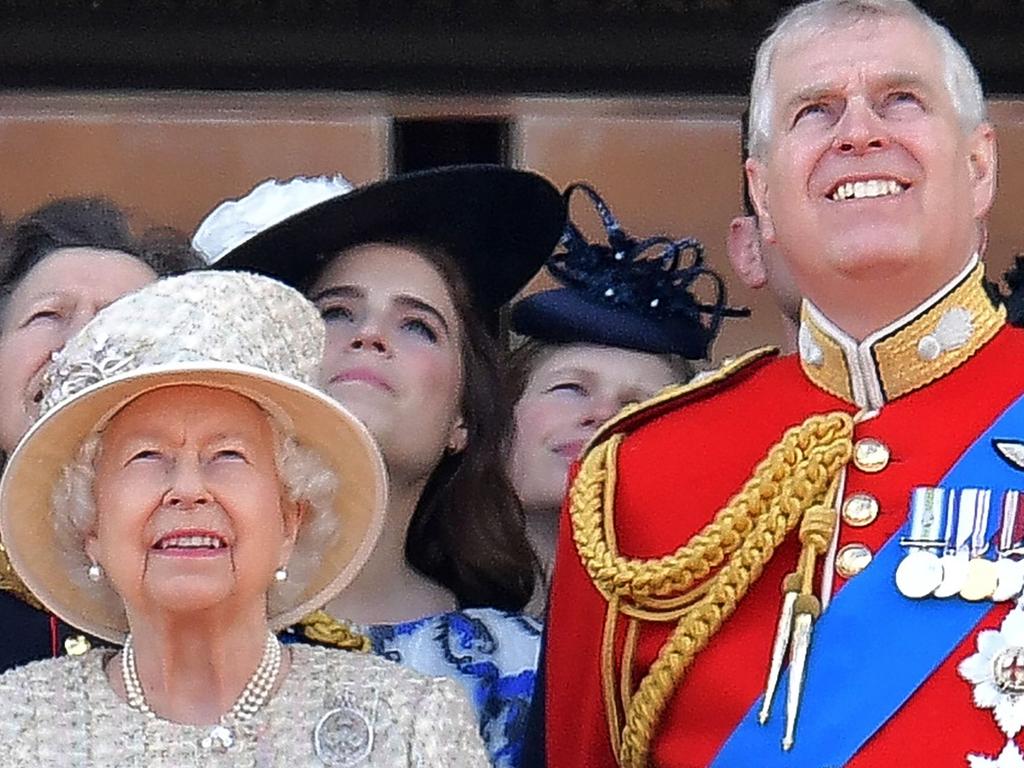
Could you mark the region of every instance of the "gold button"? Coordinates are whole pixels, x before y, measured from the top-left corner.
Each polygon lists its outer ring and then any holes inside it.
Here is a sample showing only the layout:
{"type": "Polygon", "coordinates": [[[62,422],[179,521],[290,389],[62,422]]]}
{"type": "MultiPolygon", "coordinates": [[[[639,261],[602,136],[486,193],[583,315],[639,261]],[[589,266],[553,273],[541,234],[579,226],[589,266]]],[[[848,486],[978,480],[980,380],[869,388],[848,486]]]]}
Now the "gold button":
{"type": "Polygon", "coordinates": [[[869,565],[873,558],[873,553],[862,543],[851,543],[842,547],[837,554],[835,565],[837,573],[842,577],[847,579],[857,575],[869,565]]]}
{"type": "Polygon", "coordinates": [[[890,452],[887,446],[879,440],[872,438],[863,438],[855,443],[853,458],[855,466],[862,471],[868,473],[876,473],[882,471],[888,465],[890,458],[890,452]]]}
{"type": "Polygon", "coordinates": [[[83,635],[78,635],[66,639],[64,644],[67,654],[71,656],[79,656],[84,654],[91,649],[91,644],[87,638],[83,635]]]}
{"type": "Polygon", "coordinates": [[[876,498],[866,493],[858,493],[850,496],[843,502],[841,514],[844,522],[854,527],[863,527],[869,525],[876,520],[879,512],[879,504],[876,498]]]}

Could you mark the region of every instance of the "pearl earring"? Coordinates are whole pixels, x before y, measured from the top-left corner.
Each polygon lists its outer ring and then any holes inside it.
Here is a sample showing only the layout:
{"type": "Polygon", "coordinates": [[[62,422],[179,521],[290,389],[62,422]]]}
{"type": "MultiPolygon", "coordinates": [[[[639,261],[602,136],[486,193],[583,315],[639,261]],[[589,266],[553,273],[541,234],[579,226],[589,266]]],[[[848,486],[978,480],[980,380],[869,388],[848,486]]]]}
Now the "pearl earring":
{"type": "Polygon", "coordinates": [[[93,562],[87,569],[87,576],[90,581],[94,583],[97,583],[103,579],[104,572],[101,566],[97,563],[93,562]]]}
{"type": "Polygon", "coordinates": [[[286,567],[282,566],[275,570],[274,574],[274,578],[276,582],[280,583],[285,581],[288,577],[288,572],[286,567]]]}

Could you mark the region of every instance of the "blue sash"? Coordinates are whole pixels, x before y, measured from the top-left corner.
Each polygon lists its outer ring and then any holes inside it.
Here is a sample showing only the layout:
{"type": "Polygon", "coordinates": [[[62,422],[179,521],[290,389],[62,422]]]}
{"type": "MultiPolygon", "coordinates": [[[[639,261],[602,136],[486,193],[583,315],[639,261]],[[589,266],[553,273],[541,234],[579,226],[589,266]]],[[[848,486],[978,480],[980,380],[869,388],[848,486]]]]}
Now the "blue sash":
{"type": "MultiPolygon", "coordinates": [[[[782,751],[788,672],[777,687],[770,720],[762,727],[756,718],[762,699],[758,699],[718,754],[712,768],[838,768],[843,767],[953,651],[994,606],[989,602],[973,603],[959,598],[914,600],[903,597],[894,586],[894,573],[905,552],[898,541],[909,532],[905,525],[876,554],[871,564],[842,588],[815,626],[793,749],[782,751]]],[[[1024,396],[1011,405],[960,458],[939,484],[948,488],[979,487],[992,489],[994,501],[1006,490],[1024,488],[1024,475],[1004,461],[991,446],[993,438],[1024,438],[1024,396]]],[[[1000,523],[998,510],[989,518],[989,537],[1000,523]]],[[[963,696],[971,696],[970,687],[965,683],[963,696]]]]}

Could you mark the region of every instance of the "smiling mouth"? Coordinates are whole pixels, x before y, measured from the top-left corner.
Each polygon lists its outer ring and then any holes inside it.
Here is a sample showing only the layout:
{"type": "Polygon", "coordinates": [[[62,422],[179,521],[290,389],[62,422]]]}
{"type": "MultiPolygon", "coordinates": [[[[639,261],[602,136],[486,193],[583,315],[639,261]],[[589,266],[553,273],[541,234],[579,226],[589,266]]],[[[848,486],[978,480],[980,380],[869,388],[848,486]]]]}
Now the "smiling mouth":
{"type": "Polygon", "coordinates": [[[211,535],[175,535],[162,538],[154,545],[154,549],[161,552],[205,552],[215,551],[227,548],[227,542],[219,536],[211,535]]]}
{"type": "Polygon", "coordinates": [[[910,186],[894,179],[869,179],[860,181],[840,183],[826,196],[832,201],[841,202],[853,199],[863,199],[896,196],[902,194],[910,186]]]}

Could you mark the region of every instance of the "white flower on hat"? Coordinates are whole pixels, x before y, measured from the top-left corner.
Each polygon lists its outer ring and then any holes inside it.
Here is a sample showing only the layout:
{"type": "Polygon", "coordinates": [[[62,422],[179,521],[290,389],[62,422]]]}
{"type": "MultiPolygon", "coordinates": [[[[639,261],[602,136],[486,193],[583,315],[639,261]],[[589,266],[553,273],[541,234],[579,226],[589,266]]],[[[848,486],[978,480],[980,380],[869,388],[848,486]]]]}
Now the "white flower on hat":
{"type": "Polygon", "coordinates": [[[989,758],[979,755],[967,755],[970,766],[992,766],[1000,768],[1024,768],[1024,757],[1011,740],[1024,726],[1024,607],[1019,603],[1007,614],[998,630],[985,630],[979,633],[976,640],[978,651],[958,664],[958,672],[966,680],[974,685],[973,696],[975,705],[981,709],[992,709],[997,724],[1010,740],[997,758],[989,758]]]}
{"type": "Polygon", "coordinates": [[[214,264],[227,253],[261,232],[322,202],[351,192],[354,186],[340,174],[330,176],[298,176],[283,182],[272,178],[261,183],[243,197],[224,201],[211,211],[198,227],[192,239],[192,246],[208,264],[214,264]]]}

